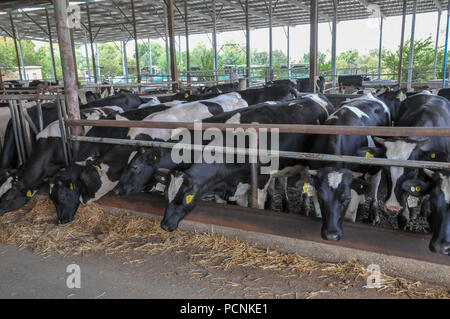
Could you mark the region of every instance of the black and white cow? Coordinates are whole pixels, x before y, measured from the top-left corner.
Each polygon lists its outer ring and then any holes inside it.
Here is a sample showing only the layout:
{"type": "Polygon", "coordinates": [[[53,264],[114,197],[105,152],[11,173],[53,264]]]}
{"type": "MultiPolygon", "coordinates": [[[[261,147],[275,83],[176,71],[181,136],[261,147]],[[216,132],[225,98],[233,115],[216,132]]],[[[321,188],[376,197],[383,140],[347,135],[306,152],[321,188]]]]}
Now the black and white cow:
{"type": "MultiPolygon", "coordinates": [[[[61,134],[59,121],[54,121],[36,136],[36,143],[33,152],[26,162],[18,169],[16,174],[10,175],[0,187],[0,215],[20,207],[30,199],[38,189],[45,179],[53,175],[65,165],[64,154],[62,148],[61,134]]],[[[89,109],[81,114],[83,118],[95,119],[99,119],[110,113],[105,110],[106,108],[89,109]]],[[[112,109],[117,112],[117,106],[112,109]]],[[[90,128],[87,128],[85,132],[89,132],[90,128]]]]}
{"type": "Polygon", "coordinates": [[[424,171],[427,176],[431,178],[430,182],[417,179],[408,179],[403,181],[401,186],[404,191],[407,192],[410,196],[419,197],[430,194],[429,200],[431,209],[431,215],[429,220],[431,228],[432,236],[429,246],[430,251],[445,255],[450,255],[450,170],[434,171],[425,169],[424,171]]]}
{"type": "MultiPolygon", "coordinates": [[[[188,213],[194,209],[196,203],[205,193],[215,189],[224,183],[236,186],[236,180],[242,183],[241,188],[249,184],[250,166],[247,156],[244,163],[229,163],[226,158],[220,163],[195,162],[185,172],[172,172],[169,185],[166,189],[166,210],[160,226],[167,231],[172,231],[176,229],[179,223],[188,213]]],[[[260,123],[283,124],[315,124],[323,122],[334,109],[330,102],[323,95],[311,94],[294,101],[284,103],[280,105],[268,103],[264,105],[230,117],[232,123],[260,123]]],[[[308,150],[310,137],[308,134],[287,134],[281,133],[279,137],[279,150],[299,151],[308,150]]],[[[263,209],[270,179],[270,174],[261,177],[267,181],[258,187],[258,207],[263,209]]],[[[278,167],[279,171],[295,162],[291,160],[281,159],[278,167]]],[[[267,137],[268,150],[270,147],[272,138],[267,137]]],[[[244,192],[248,190],[247,186],[244,192]]]]}
{"type": "Polygon", "coordinates": [[[437,95],[440,96],[444,97],[448,100],[450,100],[450,88],[443,88],[439,90],[437,95]]]}
{"type": "MultiPolygon", "coordinates": [[[[287,86],[295,89],[299,92],[311,92],[309,80],[309,78],[299,78],[295,79],[287,79],[268,81],[265,85],[266,87],[277,86],[287,86]]],[[[325,82],[325,78],[321,76],[319,76],[317,80],[317,85],[319,89],[320,90],[318,91],[323,93],[324,89],[325,82]]]]}
{"type": "MultiPolygon", "coordinates": [[[[86,165],[89,165],[106,153],[110,151],[114,146],[110,144],[81,142],[76,153],[73,158],[74,164],[68,167],[63,169],[50,179],[50,197],[55,205],[60,223],[65,223],[73,219],[79,204],[79,198],[81,194],[80,187],[79,177],[86,165]]],[[[160,104],[160,105],[132,110],[119,114],[112,114],[104,119],[111,120],[141,120],[153,113],[162,112],[170,107],[166,105],[160,104]]],[[[93,127],[86,136],[104,137],[122,139],[126,137],[129,129],[124,127],[93,127]]]]}
{"type": "MultiPolygon", "coordinates": [[[[315,214],[322,217],[322,238],[330,240],[340,240],[343,234],[342,222],[345,218],[355,223],[358,206],[365,200],[364,194],[371,190],[370,196],[372,200],[370,211],[370,220],[377,223],[379,218],[377,213],[378,201],[378,189],[381,179],[381,169],[365,166],[351,164],[335,163],[335,168],[326,167],[330,165],[322,162],[311,161],[309,166],[316,169],[326,166],[321,172],[311,171],[314,176],[312,185],[317,189],[312,194],[316,209],[320,206],[320,212],[315,214]],[[359,179],[354,180],[351,171],[356,172],[356,176],[366,174],[372,187],[354,188],[354,182],[361,183],[359,179]]],[[[398,92],[386,92],[378,97],[375,97],[370,93],[363,96],[346,102],[334,113],[330,115],[324,125],[353,126],[391,126],[391,111],[399,107],[403,95],[398,92]]],[[[345,135],[317,135],[314,140],[314,144],[311,151],[317,153],[339,155],[357,155],[360,148],[375,145],[370,136],[345,135]]],[[[373,153],[367,152],[367,157],[373,157],[373,153]]]]}
{"type": "MultiPolygon", "coordinates": [[[[82,202],[87,203],[97,200],[113,189],[119,181],[120,176],[123,169],[135,154],[133,151],[133,147],[118,145],[100,159],[95,165],[87,166],[80,176],[81,186],[81,198],[82,202]]],[[[180,104],[164,111],[153,114],[143,119],[144,121],[187,122],[191,122],[212,116],[223,112],[241,108],[248,106],[247,102],[236,92],[224,94],[208,100],[180,104]]],[[[168,129],[146,128],[132,128],[128,131],[127,138],[139,140],[152,140],[167,141],[171,138],[172,130],[168,129]]]]}
{"type": "MultiPolygon", "coordinates": [[[[400,127],[446,127],[450,126],[450,102],[445,98],[427,93],[421,93],[409,97],[401,103],[398,113],[398,118],[395,124],[400,127]]],[[[386,138],[388,139],[374,138],[379,147],[374,147],[362,151],[370,151],[378,157],[385,157],[389,159],[404,160],[417,160],[423,158],[423,154],[434,154],[438,151],[446,154],[450,154],[450,138],[444,137],[415,138],[412,137],[408,138],[386,138]]],[[[417,201],[401,188],[404,180],[411,179],[420,179],[421,170],[391,166],[388,171],[389,176],[388,183],[388,191],[389,197],[384,206],[385,211],[389,213],[398,213],[399,228],[404,228],[410,218],[410,208],[417,208],[417,201]]],[[[413,212],[413,219],[415,216],[415,212],[413,212]]]]}

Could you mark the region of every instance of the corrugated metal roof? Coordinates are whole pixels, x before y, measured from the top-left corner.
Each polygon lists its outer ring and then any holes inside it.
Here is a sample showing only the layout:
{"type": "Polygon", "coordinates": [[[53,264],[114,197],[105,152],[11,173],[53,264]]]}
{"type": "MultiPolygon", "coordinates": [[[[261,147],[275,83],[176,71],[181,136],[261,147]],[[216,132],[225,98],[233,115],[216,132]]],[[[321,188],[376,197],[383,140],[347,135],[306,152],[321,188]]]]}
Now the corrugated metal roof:
{"type": "MultiPolygon", "coordinates": [[[[86,29],[88,25],[85,2],[89,3],[93,33],[96,42],[105,42],[131,39],[133,35],[131,5],[129,0],[86,0],[70,2],[80,8],[81,16],[81,29],[74,29],[74,38],[77,43],[85,42],[86,29]]],[[[52,35],[56,40],[56,32],[52,6],[49,1],[40,0],[22,1],[4,1],[0,3],[0,32],[7,34],[11,29],[10,20],[7,11],[11,10],[15,24],[21,36],[30,39],[47,41],[48,38],[44,8],[48,7],[52,28],[52,35]]],[[[166,33],[165,21],[166,17],[164,9],[165,5],[163,0],[135,0],[137,34],[140,39],[164,37],[166,33]]],[[[373,12],[367,8],[377,4],[384,16],[397,16],[402,14],[402,0],[338,0],[338,21],[361,19],[368,18],[373,12]]],[[[273,10],[273,26],[309,24],[309,1],[301,0],[272,0],[273,10]]],[[[216,0],[217,26],[217,32],[241,30],[245,29],[245,16],[243,8],[244,0],[216,0]]],[[[212,0],[187,0],[188,5],[189,33],[195,34],[212,32],[212,0]]],[[[269,26],[268,0],[249,0],[249,22],[252,29],[265,28],[269,26]]],[[[447,8],[448,0],[417,0],[417,13],[437,11],[439,6],[447,8]]],[[[175,0],[175,34],[184,35],[184,0],[175,0]]],[[[319,22],[327,22],[333,15],[333,0],[319,0],[319,22]]],[[[412,12],[413,0],[408,0],[407,14],[412,12]]]]}

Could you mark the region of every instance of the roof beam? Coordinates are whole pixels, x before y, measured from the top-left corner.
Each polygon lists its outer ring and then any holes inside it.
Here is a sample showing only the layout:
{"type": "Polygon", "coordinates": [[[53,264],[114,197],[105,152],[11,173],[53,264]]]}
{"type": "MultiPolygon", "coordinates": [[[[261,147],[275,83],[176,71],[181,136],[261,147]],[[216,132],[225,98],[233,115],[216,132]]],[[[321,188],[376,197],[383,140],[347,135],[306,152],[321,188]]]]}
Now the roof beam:
{"type": "MultiPolygon", "coordinates": [[[[368,2],[370,1],[364,0],[358,0],[358,2],[368,9],[370,5],[373,5],[373,3],[368,2]]],[[[382,18],[386,18],[386,15],[381,9],[380,7],[380,14],[382,18]]]]}
{"type": "MultiPolygon", "coordinates": [[[[309,13],[310,11],[310,7],[299,0],[286,0],[286,2],[291,4],[309,13]]],[[[332,21],[331,17],[324,13],[321,13],[319,10],[319,17],[325,19],[330,22],[332,21]]]]}
{"type": "MultiPolygon", "coordinates": [[[[240,11],[242,10],[242,6],[236,3],[231,0],[218,0],[216,1],[240,11]]],[[[257,16],[258,17],[267,20],[269,20],[269,15],[265,13],[258,11],[250,9],[248,11],[249,15],[257,16]]],[[[287,23],[273,17],[272,16],[272,21],[279,24],[286,26],[291,26],[287,23]]]]}

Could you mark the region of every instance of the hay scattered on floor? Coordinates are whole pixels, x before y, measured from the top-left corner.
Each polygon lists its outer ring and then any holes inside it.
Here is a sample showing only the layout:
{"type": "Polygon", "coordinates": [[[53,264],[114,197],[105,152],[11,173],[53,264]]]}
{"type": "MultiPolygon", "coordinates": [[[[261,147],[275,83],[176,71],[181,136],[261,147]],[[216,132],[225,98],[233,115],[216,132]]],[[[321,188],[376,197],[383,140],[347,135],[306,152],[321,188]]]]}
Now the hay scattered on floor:
{"type": "MultiPolygon", "coordinates": [[[[106,213],[96,204],[80,207],[74,221],[65,225],[58,225],[54,205],[48,200],[33,200],[23,208],[0,217],[0,242],[28,249],[41,254],[56,254],[64,256],[71,256],[99,252],[111,254],[141,253],[145,254],[176,253],[185,253],[189,248],[191,262],[205,268],[228,269],[232,267],[251,267],[287,273],[315,273],[342,283],[359,280],[363,283],[368,274],[364,265],[356,261],[340,263],[323,263],[291,253],[282,253],[274,250],[257,248],[241,241],[216,234],[178,231],[169,234],[161,229],[158,222],[131,214],[118,214],[106,213]]],[[[382,286],[378,289],[395,295],[406,294],[413,298],[450,298],[450,292],[444,288],[420,289],[420,282],[414,282],[401,278],[395,278],[382,274],[382,286]]],[[[142,262],[142,259],[135,259],[130,264],[142,262]]]]}

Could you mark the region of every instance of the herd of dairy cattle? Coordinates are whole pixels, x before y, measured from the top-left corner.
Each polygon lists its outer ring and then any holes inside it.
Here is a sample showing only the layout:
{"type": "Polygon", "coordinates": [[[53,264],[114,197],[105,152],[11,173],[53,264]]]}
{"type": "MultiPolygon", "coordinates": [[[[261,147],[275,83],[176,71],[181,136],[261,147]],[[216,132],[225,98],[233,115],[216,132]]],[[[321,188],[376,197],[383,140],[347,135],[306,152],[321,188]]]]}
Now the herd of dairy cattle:
{"type": "MultiPolygon", "coordinates": [[[[11,122],[7,125],[0,160],[0,216],[24,206],[45,183],[50,184],[50,197],[55,206],[60,224],[73,221],[80,203],[86,204],[97,200],[111,191],[120,196],[141,192],[164,192],[166,209],[160,226],[167,231],[175,230],[182,219],[205,197],[214,198],[218,202],[248,206],[250,194],[250,165],[247,157],[244,162],[207,163],[203,160],[179,163],[172,158],[171,150],[162,148],[80,142],[70,164],[66,167],[55,103],[42,104],[44,129],[34,136],[33,152],[24,164],[19,167],[11,122]]],[[[323,93],[300,93],[299,81],[281,80],[268,83],[265,87],[236,91],[234,86],[219,86],[198,95],[182,92],[170,97],[142,97],[127,91],[113,92],[106,98],[85,95],[81,100],[80,111],[84,119],[222,123],[296,124],[354,126],[450,127],[450,104],[447,89],[441,90],[437,96],[427,91],[412,94],[397,90],[385,88],[345,101],[336,108],[323,93]]],[[[387,199],[382,198],[385,213],[397,215],[399,228],[405,228],[408,221],[422,214],[428,218],[432,235],[429,247],[431,251],[450,256],[450,170],[435,170],[377,166],[280,158],[278,170],[258,176],[258,208],[267,207],[275,179],[282,182],[285,198],[287,202],[287,185],[294,185],[300,194],[314,204],[301,208],[309,211],[305,213],[322,219],[321,235],[323,239],[337,241],[343,237],[343,220],[355,222],[359,204],[364,204],[367,196],[370,201],[369,222],[379,223],[379,198],[381,179],[386,179],[387,199]]],[[[419,160],[448,162],[450,151],[450,137],[419,138],[415,137],[391,138],[349,135],[325,135],[281,133],[279,139],[279,151],[303,152],[385,158],[400,160],[419,160]]],[[[86,136],[141,140],[179,142],[170,129],[107,127],[83,127],[86,136]]],[[[34,122],[38,123],[36,107],[29,107],[28,113],[34,122]]]]}

